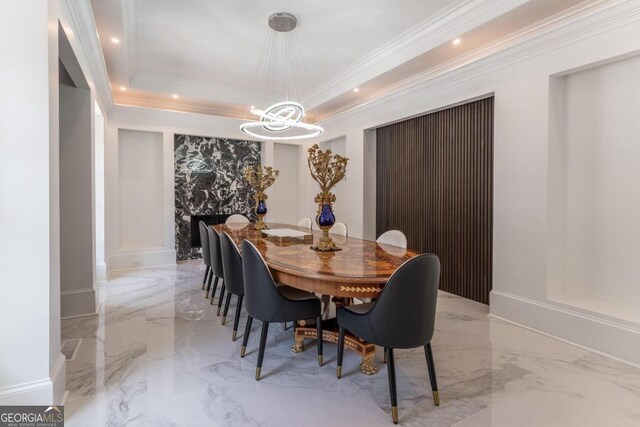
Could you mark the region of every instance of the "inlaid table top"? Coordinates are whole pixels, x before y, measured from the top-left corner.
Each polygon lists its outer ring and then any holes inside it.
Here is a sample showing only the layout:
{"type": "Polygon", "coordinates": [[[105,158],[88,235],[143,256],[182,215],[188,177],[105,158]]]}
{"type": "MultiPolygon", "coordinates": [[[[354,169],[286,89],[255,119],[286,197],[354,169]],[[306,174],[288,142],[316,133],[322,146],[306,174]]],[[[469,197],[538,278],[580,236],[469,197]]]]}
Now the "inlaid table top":
{"type": "MultiPolygon", "coordinates": [[[[243,240],[248,240],[255,244],[271,270],[275,280],[285,284],[309,291],[340,297],[376,297],[388,279],[399,266],[409,259],[418,254],[411,250],[360,239],[332,235],[332,240],[343,250],[335,252],[318,252],[311,249],[311,243],[302,241],[282,242],[279,238],[264,237],[260,231],[253,230],[253,224],[243,225],[221,225],[214,226],[217,231],[228,233],[240,249],[243,240]]],[[[304,231],[309,230],[292,225],[268,223],[270,229],[286,228],[304,231]]],[[[318,242],[322,232],[313,231],[313,241],[318,242]]]]}

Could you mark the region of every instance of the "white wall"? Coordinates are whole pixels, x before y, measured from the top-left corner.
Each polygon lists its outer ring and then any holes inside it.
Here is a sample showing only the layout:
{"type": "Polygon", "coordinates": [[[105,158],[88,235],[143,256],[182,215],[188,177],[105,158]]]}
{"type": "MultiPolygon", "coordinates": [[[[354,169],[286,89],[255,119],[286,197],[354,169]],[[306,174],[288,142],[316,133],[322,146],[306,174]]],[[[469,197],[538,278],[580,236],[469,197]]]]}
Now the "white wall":
{"type": "Polygon", "coordinates": [[[637,115],[640,110],[640,55],[559,77],[555,97],[564,97],[558,121],[560,134],[556,139],[556,149],[555,170],[550,169],[550,186],[561,189],[561,196],[550,201],[550,222],[557,221],[556,233],[550,235],[550,245],[557,245],[554,258],[549,259],[550,266],[556,263],[555,274],[549,277],[549,296],[568,304],[582,306],[613,316],[621,316],[640,324],[640,279],[636,265],[639,257],[640,228],[637,224],[640,217],[640,198],[637,191],[640,186],[640,122],[637,115]]]}
{"type": "Polygon", "coordinates": [[[60,404],[65,390],[65,370],[64,357],[60,352],[60,317],[59,150],[58,38],[59,24],[65,28],[73,50],[92,91],[92,98],[107,112],[112,100],[94,96],[95,83],[94,71],[79,38],[81,34],[95,37],[95,30],[87,32],[76,26],[68,5],[76,0],[23,0],[15,3],[0,16],[0,51],[9,59],[0,70],[0,88],[3,95],[0,99],[0,231],[3,237],[0,241],[0,334],[2,341],[0,348],[0,404],[60,404]],[[15,224],[28,224],[29,232],[25,233],[23,227],[15,224]]]}
{"type": "MultiPolygon", "coordinates": [[[[510,39],[486,50],[475,52],[409,82],[381,98],[363,100],[361,104],[320,123],[326,130],[320,141],[346,137],[346,155],[350,158],[344,190],[348,195],[349,204],[344,216],[352,236],[363,236],[365,227],[365,175],[365,134],[370,129],[491,93],[495,95],[494,172],[494,274],[490,308],[493,316],[504,318],[640,365],[640,328],[594,312],[566,306],[549,299],[547,295],[548,207],[549,190],[548,181],[550,106],[550,76],[640,50],[640,1],[634,0],[625,2],[604,2],[523,34],[520,39],[510,39]]],[[[316,213],[309,205],[307,215],[316,213]]]]}
{"type": "MultiPolygon", "coordinates": [[[[57,151],[57,126],[50,144],[49,54],[48,9],[46,2],[28,0],[12,6],[11,12],[0,15],[0,50],[9,61],[3,61],[0,82],[0,201],[0,329],[0,404],[9,404],[23,399],[43,404],[54,401],[52,378],[53,371],[60,349],[59,328],[49,328],[51,322],[59,322],[59,278],[56,271],[57,254],[51,252],[56,245],[57,225],[50,215],[57,207],[52,206],[51,199],[58,189],[50,187],[51,177],[58,174],[50,162],[50,152],[57,151]],[[16,43],[16,34],[21,34],[20,43],[16,43]]],[[[57,59],[51,72],[57,77],[57,59]]]]}
{"type": "Polygon", "coordinates": [[[95,163],[94,178],[94,190],[95,222],[95,249],[96,265],[95,267],[96,281],[106,281],[105,239],[105,171],[104,148],[105,120],[104,116],[97,103],[94,105],[95,117],[95,124],[94,128],[95,142],[94,165],[95,163]]]}
{"type": "MultiPolygon", "coordinates": [[[[94,250],[93,229],[94,225],[93,214],[93,182],[92,103],[90,89],[82,87],[76,87],[64,68],[60,68],[59,103],[59,146],[60,228],[60,276],[61,298],[61,317],[67,317],[91,314],[96,312],[96,294],[94,288],[94,250]]],[[[82,85],[87,83],[81,75],[82,85]]]]}
{"type": "Polygon", "coordinates": [[[156,132],[133,131],[120,129],[118,141],[119,223],[119,249],[125,251],[159,250],[164,247],[164,224],[163,147],[162,133],[156,132]]]}
{"type": "Polygon", "coordinates": [[[269,222],[275,222],[289,224],[296,224],[300,219],[298,208],[300,196],[299,187],[299,158],[302,147],[297,145],[274,143],[273,167],[280,171],[278,178],[272,187],[267,190],[269,198],[267,201],[268,213],[265,220],[269,222]]]}

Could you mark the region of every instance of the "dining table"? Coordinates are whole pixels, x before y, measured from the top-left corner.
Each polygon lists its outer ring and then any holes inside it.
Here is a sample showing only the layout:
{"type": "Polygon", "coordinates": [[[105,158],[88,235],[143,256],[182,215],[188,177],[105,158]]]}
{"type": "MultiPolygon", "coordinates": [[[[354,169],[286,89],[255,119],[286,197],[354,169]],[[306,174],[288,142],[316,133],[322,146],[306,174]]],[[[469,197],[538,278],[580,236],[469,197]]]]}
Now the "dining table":
{"type": "MultiPolygon", "coordinates": [[[[276,282],[321,295],[325,306],[322,339],[328,342],[338,343],[338,327],[335,317],[330,317],[328,307],[331,300],[337,307],[351,305],[364,299],[374,300],[379,296],[391,275],[406,261],[418,255],[416,251],[357,238],[337,235],[330,235],[340,251],[322,252],[310,248],[322,237],[322,232],[303,228],[295,225],[275,223],[267,223],[268,229],[281,231],[286,230],[296,230],[299,237],[268,236],[263,230],[255,230],[253,223],[235,224],[231,223],[213,226],[217,231],[227,233],[239,248],[244,240],[248,240],[254,244],[262,255],[276,282]]],[[[377,369],[374,362],[375,346],[347,332],[345,339],[345,347],[358,352],[361,357],[360,369],[362,373],[369,375],[376,373],[377,369]]],[[[294,326],[294,342],[291,351],[300,352],[304,349],[304,339],[318,339],[314,319],[299,320],[294,326]]]]}

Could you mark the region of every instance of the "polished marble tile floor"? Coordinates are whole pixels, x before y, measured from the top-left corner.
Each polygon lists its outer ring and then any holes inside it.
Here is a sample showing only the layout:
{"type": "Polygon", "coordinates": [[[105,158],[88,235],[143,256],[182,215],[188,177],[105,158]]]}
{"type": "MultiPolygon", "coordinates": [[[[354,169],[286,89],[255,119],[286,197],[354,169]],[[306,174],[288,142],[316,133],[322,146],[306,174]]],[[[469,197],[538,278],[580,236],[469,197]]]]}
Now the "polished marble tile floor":
{"type": "MultiPolygon", "coordinates": [[[[63,340],[83,339],[72,360],[67,361],[67,396],[65,404],[68,426],[392,426],[386,369],[380,351],[377,358],[378,374],[365,377],[358,369],[359,357],[346,349],[343,379],[335,377],[336,345],[324,344],[325,366],[318,367],[313,342],[300,354],[291,353],[292,329],[286,331],[279,325],[271,326],[260,382],[254,380],[260,322],[254,323],[245,359],[239,357],[241,341],[231,342],[232,321],[222,325],[200,290],[204,269],[201,262],[190,261],[178,265],[123,273],[101,285],[99,315],[63,321],[63,340]]],[[[487,317],[488,307],[445,293],[440,294],[433,347],[440,390],[441,407],[433,406],[423,349],[397,351],[396,358],[400,426],[640,426],[640,370],[533,332],[487,317]]],[[[239,332],[243,332],[246,313],[242,316],[239,332]]],[[[232,320],[233,302],[228,320],[232,320]]]]}

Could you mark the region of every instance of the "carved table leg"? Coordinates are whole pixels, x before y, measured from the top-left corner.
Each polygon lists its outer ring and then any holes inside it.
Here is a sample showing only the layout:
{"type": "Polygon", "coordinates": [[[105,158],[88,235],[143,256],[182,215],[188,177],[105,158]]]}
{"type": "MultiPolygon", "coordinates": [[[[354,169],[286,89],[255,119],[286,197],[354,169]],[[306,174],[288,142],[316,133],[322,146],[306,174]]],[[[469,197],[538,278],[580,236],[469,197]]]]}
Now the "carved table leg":
{"type": "Polygon", "coordinates": [[[377,368],[374,363],[374,355],[376,354],[371,354],[363,356],[362,355],[362,360],[360,365],[360,369],[363,374],[370,375],[377,373],[377,368]]]}
{"type": "MultiPolygon", "coordinates": [[[[345,347],[357,352],[362,358],[360,369],[363,374],[372,375],[376,373],[377,369],[374,362],[375,352],[375,345],[366,342],[359,338],[347,333],[345,337],[345,347]]],[[[303,351],[304,345],[304,339],[317,339],[317,330],[314,322],[303,320],[295,323],[295,328],[294,332],[295,342],[291,349],[295,353],[299,353],[303,351]]],[[[323,340],[334,343],[338,343],[338,326],[335,318],[323,320],[323,340]]],[[[348,305],[352,300],[348,298],[333,297],[332,300],[338,307],[348,305]]]]}
{"type": "Polygon", "coordinates": [[[295,342],[291,349],[291,351],[295,353],[299,353],[303,351],[304,345],[304,341],[302,337],[296,335],[295,338],[295,342]]]}

